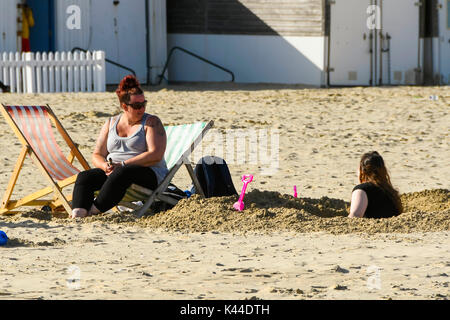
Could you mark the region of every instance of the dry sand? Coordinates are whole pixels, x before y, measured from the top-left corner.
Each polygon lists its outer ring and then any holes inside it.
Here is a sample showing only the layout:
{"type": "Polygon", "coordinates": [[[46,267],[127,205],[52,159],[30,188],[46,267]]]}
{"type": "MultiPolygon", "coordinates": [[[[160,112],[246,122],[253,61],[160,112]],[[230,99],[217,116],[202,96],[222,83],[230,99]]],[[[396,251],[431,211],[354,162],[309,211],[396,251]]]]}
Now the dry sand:
{"type": "MultiPolygon", "coordinates": [[[[240,213],[231,209],[236,199],[232,197],[201,199],[196,196],[180,202],[175,208],[138,220],[132,213],[110,213],[77,221],[69,219],[63,214],[52,216],[45,212],[26,208],[18,215],[0,217],[0,227],[10,238],[8,245],[0,248],[0,298],[37,299],[118,299],[122,298],[157,299],[443,299],[449,298],[450,252],[450,165],[450,91],[448,87],[428,87],[305,89],[294,86],[203,84],[187,84],[167,87],[147,88],[148,112],[159,115],[165,125],[178,124],[213,119],[217,130],[210,133],[226,133],[228,129],[266,129],[279,131],[279,169],[268,174],[261,163],[237,163],[240,158],[226,157],[236,188],[241,191],[240,174],[249,173],[256,175],[244,200],[247,209],[240,213]],[[394,185],[402,194],[405,213],[392,219],[346,219],[352,187],[357,183],[356,171],[360,155],[369,150],[378,150],[385,159],[394,185]],[[292,185],[298,185],[299,199],[292,196],[292,185]],[[430,94],[438,96],[438,101],[429,99],[430,94]]],[[[0,101],[6,104],[49,104],[89,161],[100,127],[109,116],[118,112],[114,92],[86,94],[45,94],[29,95],[1,94],[0,101]]],[[[21,145],[3,119],[0,123],[0,185],[5,189],[21,145]]],[[[13,195],[22,196],[45,185],[28,158],[13,195]]],[[[183,168],[174,181],[183,190],[189,185],[188,177],[183,168]]],[[[205,139],[205,149],[216,142],[205,139]]],[[[223,157],[220,148],[210,148],[223,157]]]]}

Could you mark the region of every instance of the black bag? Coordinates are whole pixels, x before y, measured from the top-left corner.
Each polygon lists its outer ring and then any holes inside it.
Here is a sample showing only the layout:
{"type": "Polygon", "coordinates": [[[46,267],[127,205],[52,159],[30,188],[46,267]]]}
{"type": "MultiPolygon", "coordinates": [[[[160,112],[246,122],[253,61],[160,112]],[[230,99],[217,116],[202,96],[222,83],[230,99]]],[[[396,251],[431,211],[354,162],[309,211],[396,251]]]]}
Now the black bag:
{"type": "MultiPolygon", "coordinates": [[[[162,192],[162,194],[175,200],[178,202],[180,200],[184,198],[187,198],[187,194],[183,191],[170,182],[166,190],[162,192]]],[[[152,204],[151,208],[156,212],[164,211],[172,209],[175,206],[166,202],[157,200],[152,204]]]]}
{"type": "Polygon", "coordinates": [[[188,198],[187,197],[186,193],[173,184],[171,183],[170,182],[166,190],[162,192],[162,194],[171,198],[178,201],[184,198],[188,198]]]}
{"type": "MultiPolygon", "coordinates": [[[[236,189],[233,184],[229,169],[224,159],[213,156],[206,156],[199,161],[194,170],[196,176],[204,193],[206,198],[237,195],[236,189]]],[[[196,193],[195,186],[190,189],[192,194],[196,193]]]]}

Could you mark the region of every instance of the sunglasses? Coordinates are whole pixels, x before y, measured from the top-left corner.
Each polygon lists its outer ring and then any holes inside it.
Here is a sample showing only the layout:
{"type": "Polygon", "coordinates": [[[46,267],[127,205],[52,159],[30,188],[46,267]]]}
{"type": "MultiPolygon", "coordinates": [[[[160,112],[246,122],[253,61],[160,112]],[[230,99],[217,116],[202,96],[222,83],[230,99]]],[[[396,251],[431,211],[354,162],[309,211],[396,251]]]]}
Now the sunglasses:
{"type": "Polygon", "coordinates": [[[142,101],[144,102],[138,102],[131,104],[126,104],[135,110],[138,110],[142,108],[145,108],[147,104],[147,100],[142,101]]]}

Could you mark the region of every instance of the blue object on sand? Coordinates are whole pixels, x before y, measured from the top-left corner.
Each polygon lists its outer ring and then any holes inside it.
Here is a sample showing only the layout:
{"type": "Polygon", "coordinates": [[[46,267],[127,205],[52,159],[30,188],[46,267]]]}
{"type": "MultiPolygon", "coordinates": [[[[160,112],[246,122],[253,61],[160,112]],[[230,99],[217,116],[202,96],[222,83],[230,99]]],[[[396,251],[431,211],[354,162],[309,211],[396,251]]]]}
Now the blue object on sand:
{"type": "Polygon", "coordinates": [[[190,198],[191,194],[192,195],[190,191],[189,190],[185,190],[184,193],[186,194],[187,198],[190,198]]]}
{"type": "Polygon", "coordinates": [[[6,245],[8,240],[8,238],[5,232],[1,231],[0,232],[0,246],[2,245],[6,245]]]}

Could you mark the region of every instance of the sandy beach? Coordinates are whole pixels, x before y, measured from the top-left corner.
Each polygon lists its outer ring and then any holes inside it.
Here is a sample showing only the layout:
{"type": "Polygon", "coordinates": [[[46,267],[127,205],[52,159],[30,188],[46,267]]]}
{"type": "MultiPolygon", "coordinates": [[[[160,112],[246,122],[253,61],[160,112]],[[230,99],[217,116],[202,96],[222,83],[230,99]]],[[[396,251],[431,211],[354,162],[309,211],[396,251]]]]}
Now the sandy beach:
{"type": "MultiPolygon", "coordinates": [[[[214,119],[214,128],[205,138],[204,143],[191,159],[194,163],[203,155],[215,154],[227,160],[236,190],[241,191],[241,174],[254,174],[254,181],[248,185],[244,212],[233,211],[234,197],[203,199],[197,196],[181,201],[174,208],[138,220],[132,213],[110,213],[75,221],[60,213],[55,215],[25,207],[15,216],[0,216],[0,228],[10,239],[7,245],[0,248],[0,299],[348,299],[448,299],[450,295],[450,182],[450,91],[448,87],[399,87],[314,89],[297,86],[225,84],[181,84],[162,87],[146,87],[147,112],[158,115],[166,126],[214,119]],[[405,213],[390,219],[350,219],[346,217],[352,189],[358,182],[356,173],[361,154],[373,150],[380,152],[390,172],[392,183],[401,192],[405,213]],[[251,161],[251,143],[230,156],[218,141],[237,132],[251,133],[267,132],[278,136],[277,158],[267,163],[251,161]],[[298,187],[298,198],[293,197],[293,185],[298,187]]],[[[25,105],[49,104],[89,162],[101,125],[111,116],[119,112],[117,98],[112,88],[106,93],[0,94],[2,104],[25,105]]],[[[20,143],[3,118],[0,122],[0,193],[5,190],[21,148],[20,143]]],[[[12,198],[23,196],[47,185],[31,161],[27,158],[12,198]]],[[[186,170],[182,168],[173,181],[183,190],[190,184],[186,170]]]]}

